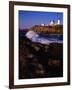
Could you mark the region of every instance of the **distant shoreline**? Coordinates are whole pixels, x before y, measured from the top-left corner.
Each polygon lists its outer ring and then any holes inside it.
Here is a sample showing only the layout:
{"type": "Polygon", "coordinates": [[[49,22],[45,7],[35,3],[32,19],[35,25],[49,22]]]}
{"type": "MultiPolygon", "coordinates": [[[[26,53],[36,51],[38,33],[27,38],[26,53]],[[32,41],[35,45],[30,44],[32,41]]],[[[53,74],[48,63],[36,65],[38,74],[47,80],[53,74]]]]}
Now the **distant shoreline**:
{"type": "MultiPolygon", "coordinates": [[[[48,35],[48,34],[53,35],[64,35],[61,33],[46,33],[40,32],[42,35],[42,33],[48,35]]],[[[21,29],[19,29],[19,32],[24,32],[25,33],[29,31],[28,29],[28,31],[21,29]]],[[[37,31],[37,33],[38,33],[38,32],[37,31]]]]}
{"type": "Polygon", "coordinates": [[[25,28],[27,29],[21,29],[23,30],[19,29],[19,31],[23,31],[27,32],[27,31],[31,30],[37,33],[41,33],[50,34],[60,34],[58,35],[63,34],[63,25],[59,25],[49,26],[43,26],[39,25],[35,25],[33,26],[29,29],[25,28]]]}

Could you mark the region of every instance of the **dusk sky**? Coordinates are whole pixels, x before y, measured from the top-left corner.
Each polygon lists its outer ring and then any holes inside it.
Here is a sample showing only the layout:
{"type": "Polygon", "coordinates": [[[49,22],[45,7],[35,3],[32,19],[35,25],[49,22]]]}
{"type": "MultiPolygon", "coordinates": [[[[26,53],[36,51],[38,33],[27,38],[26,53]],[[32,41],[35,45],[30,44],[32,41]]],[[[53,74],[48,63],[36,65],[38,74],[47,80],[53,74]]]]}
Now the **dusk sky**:
{"type": "Polygon", "coordinates": [[[59,18],[61,22],[62,25],[63,23],[63,13],[53,12],[47,12],[33,11],[26,11],[22,10],[24,11],[19,11],[19,28],[21,29],[30,28],[34,25],[39,25],[43,24],[48,25],[48,22],[49,24],[50,20],[54,20],[56,23],[59,18]]]}

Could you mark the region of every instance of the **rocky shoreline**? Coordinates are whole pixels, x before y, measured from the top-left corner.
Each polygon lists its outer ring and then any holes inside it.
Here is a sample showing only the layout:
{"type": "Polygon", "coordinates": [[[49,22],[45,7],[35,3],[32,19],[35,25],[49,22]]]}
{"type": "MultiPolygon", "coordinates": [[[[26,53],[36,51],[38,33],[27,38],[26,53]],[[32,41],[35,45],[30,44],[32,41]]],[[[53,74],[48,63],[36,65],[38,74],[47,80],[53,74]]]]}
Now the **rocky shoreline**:
{"type": "Polygon", "coordinates": [[[23,36],[22,38],[20,35],[19,40],[19,79],[27,79],[36,78],[40,78],[55,77],[62,77],[63,75],[63,44],[57,43],[52,43],[48,45],[40,44],[41,43],[36,43],[31,41],[27,38],[23,36]]]}

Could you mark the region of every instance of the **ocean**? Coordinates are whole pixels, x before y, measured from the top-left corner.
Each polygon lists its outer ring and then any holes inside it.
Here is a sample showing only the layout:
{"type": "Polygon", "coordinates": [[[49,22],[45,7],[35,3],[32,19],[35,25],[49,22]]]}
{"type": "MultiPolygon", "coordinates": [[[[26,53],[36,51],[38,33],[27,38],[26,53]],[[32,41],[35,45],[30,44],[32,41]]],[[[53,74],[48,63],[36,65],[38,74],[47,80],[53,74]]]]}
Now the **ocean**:
{"type": "MultiPolygon", "coordinates": [[[[44,44],[53,43],[51,42],[63,43],[63,34],[49,34],[39,33],[37,38],[36,36],[35,38],[35,34],[33,37],[33,34],[31,40],[34,42],[39,42],[44,44]]],[[[26,35],[27,32],[21,31],[19,31],[20,38],[22,35],[22,37],[26,35]]],[[[37,33],[36,32],[36,34],[37,34],[37,33]]]]}

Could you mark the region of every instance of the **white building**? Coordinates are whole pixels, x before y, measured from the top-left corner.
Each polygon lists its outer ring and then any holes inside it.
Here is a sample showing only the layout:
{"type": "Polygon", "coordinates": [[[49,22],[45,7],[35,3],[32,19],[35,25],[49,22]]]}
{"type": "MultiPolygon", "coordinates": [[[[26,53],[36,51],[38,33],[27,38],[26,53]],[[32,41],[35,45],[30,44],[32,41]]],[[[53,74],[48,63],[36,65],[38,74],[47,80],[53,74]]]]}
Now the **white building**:
{"type": "Polygon", "coordinates": [[[45,24],[41,24],[41,26],[45,26],[45,24]]]}
{"type": "Polygon", "coordinates": [[[49,24],[51,26],[56,25],[60,25],[60,19],[58,19],[56,23],[54,20],[51,20],[49,24]]]}
{"type": "Polygon", "coordinates": [[[55,25],[55,21],[53,20],[51,20],[49,24],[51,26],[55,25]]]}

